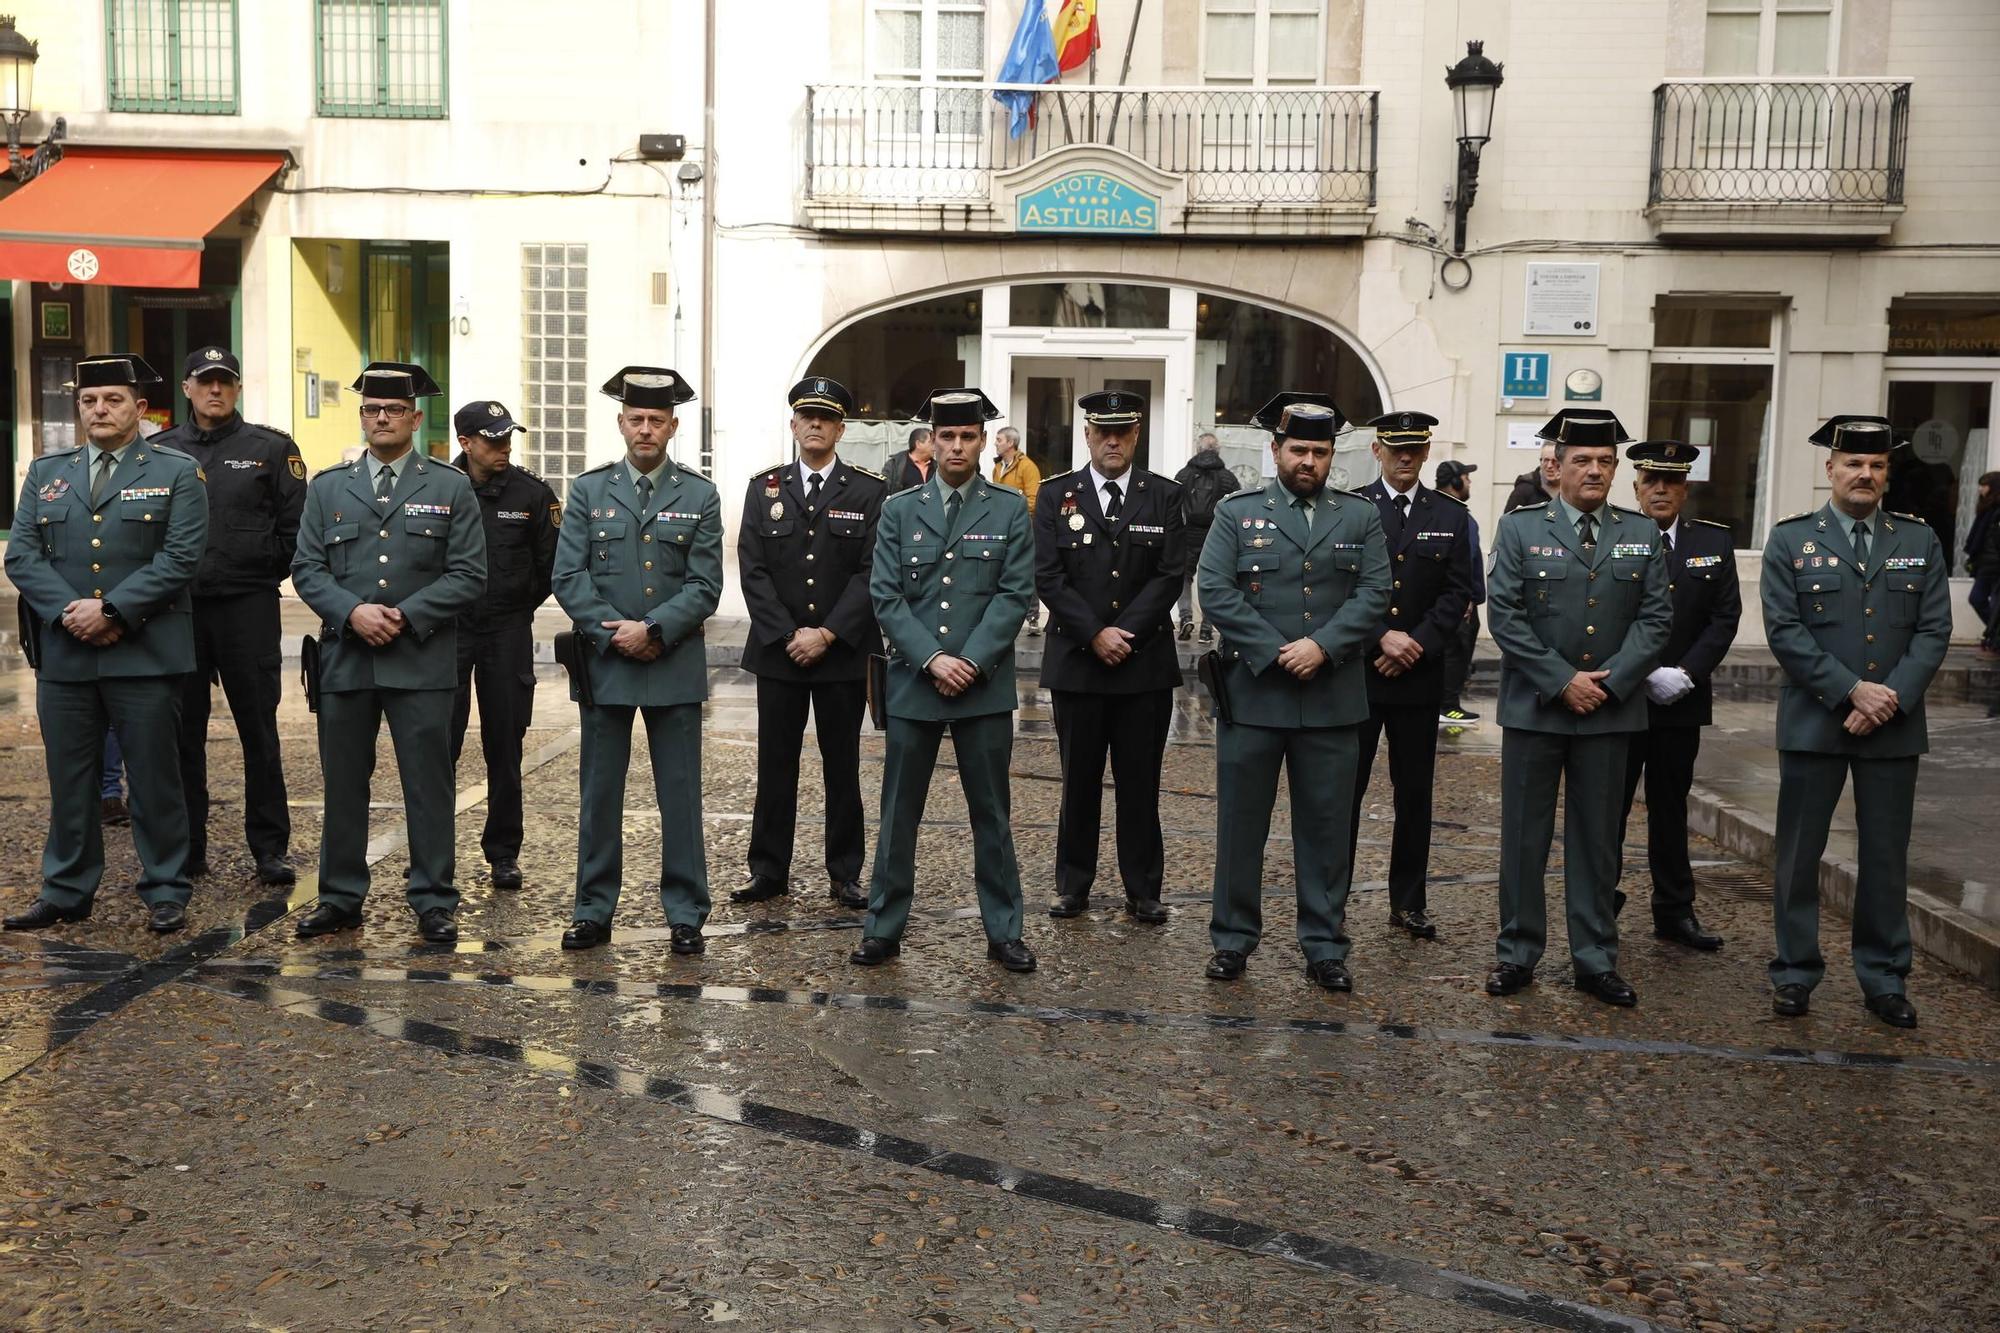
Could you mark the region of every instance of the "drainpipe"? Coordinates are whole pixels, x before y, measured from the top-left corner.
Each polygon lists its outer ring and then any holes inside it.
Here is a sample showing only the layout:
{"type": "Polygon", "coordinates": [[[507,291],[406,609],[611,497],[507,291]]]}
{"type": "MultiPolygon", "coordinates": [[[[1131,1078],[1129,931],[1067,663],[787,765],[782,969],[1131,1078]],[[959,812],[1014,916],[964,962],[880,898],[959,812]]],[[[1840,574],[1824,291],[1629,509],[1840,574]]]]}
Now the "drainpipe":
{"type": "Polygon", "coordinates": [[[715,259],[717,164],[715,104],[716,106],[717,0],[705,0],[704,16],[703,133],[704,154],[702,268],[702,316],[700,385],[702,400],[700,464],[705,471],[713,469],[714,393],[714,349],[716,318],[716,290],[715,259]]]}

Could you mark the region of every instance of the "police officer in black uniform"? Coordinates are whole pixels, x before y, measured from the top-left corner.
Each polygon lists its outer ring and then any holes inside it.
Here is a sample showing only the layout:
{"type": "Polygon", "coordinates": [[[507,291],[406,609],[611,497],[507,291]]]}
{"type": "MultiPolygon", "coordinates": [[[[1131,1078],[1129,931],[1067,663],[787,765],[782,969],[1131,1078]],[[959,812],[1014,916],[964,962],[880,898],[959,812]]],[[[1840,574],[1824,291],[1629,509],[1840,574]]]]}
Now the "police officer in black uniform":
{"type": "MultiPolygon", "coordinates": [[[[1652,911],[1656,936],[1699,950],[1719,950],[1724,940],[1703,927],[1694,912],[1695,886],[1688,844],[1687,805],[1703,728],[1712,723],[1712,675],[1736,637],[1742,608],[1733,537],[1727,525],[1682,515],[1699,447],[1670,439],[1632,444],[1625,456],[1637,466],[1634,489],[1639,508],[1660,527],[1667,562],[1674,621],[1658,666],[1647,678],[1649,728],[1633,733],[1628,750],[1620,846],[1642,774],[1645,782],[1652,911]]],[[[1617,894],[1613,906],[1623,908],[1623,894],[1617,894]]]]}
{"type": "Polygon", "coordinates": [[[859,882],[864,852],[864,816],[859,781],[859,737],[865,704],[868,657],[883,651],[868,588],[880,506],[888,486],[882,476],[844,461],[835,453],[854,403],[848,388],[825,376],[810,376],[791,388],[791,429],[799,458],[755,474],[748,482],[739,530],[738,571],[751,622],[741,665],[758,679],[758,777],[748,853],[750,883],[730,896],[738,903],[759,902],[788,892],[797,817],[801,745],[809,709],[821,754],[825,825],[825,862],[832,898],[846,908],[865,909],[868,895],[859,882]]]}
{"type": "Polygon", "coordinates": [[[189,875],[207,874],[207,732],[211,711],[211,687],[219,678],[244,753],[244,830],[260,882],[274,885],[293,884],[296,874],[287,861],[291,824],[276,721],[282,690],[279,584],[288,575],[306,492],[306,469],[297,444],[282,431],[246,422],[236,408],[242,389],[239,359],[225,347],[198,348],[185,361],[182,388],[190,406],[187,420],[155,435],[151,441],[193,456],[206,478],[209,508],[208,541],[192,587],[195,666],[183,679],[179,739],[179,764],[190,829],[189,875]]]}
{"type": "Polygon", "coordinates": [[[1436,927],[1427,914],[1427,884],[1439,709],[1442,701],[1444,650],[1464,618],[1474,590],[1469,513],[1462,502],[1420,483],[1437,419],[1418,411],[1382,414],[1368,423],[1377,432],[1372,448],[1382,473],[1358,493],[1375,502],[1387,542],[1392,580],[1390,604],[1372,642],[1364,647],[1370,718],[1359,727],[1359,752],[1349,859],[1356,845],[1366,791],[1379,741],[1386,732],[1395,811],[1388,879],[1391,924],[1421,939],[1435,938],[1436,927]]]}
{"type": "Polygon", "coordinates": [[[462,752],[476,687],[488,792],[482,848],[495,890],[519,890],[524,882],[518,861],[523,836],[522,745],[531,720],[534,695],[533,616],[548,596],[562,508],[551,488],[532,472],[511,462],[512,435],[525,430],[498,401],[480,400],[464,406],[453,415],[460,451],[453,464],[467,474],[479,503],[487,550],[487,577],[484,595],[458,617],[457,688],[451,722],[451,756],[454,768],[462,752]]]}
{"type": "Polygon", "coordinates": [[[1034,515],[1037,596],[1050,606],[1050,632],[1039,683],[1051,691],[1063,776],[1056,854],[1056,893],[1049,915],[1063,919],[1083,913],[1097,871],[1103,771],[1108,753],[1115,779],[1118,862],[1129,916],[1144,923],[1167,920],[1161,900],[1164,862],[1158,803],[1161,767],[1180,671],[1170,617],[1186,559],[1180,488],[1170,479],[1133,466],[1145,400],[1130,391],[1106,390],[1083,395],[1077,402],[1085,417],[1089,466],[1044,480],[1034,515]]]}

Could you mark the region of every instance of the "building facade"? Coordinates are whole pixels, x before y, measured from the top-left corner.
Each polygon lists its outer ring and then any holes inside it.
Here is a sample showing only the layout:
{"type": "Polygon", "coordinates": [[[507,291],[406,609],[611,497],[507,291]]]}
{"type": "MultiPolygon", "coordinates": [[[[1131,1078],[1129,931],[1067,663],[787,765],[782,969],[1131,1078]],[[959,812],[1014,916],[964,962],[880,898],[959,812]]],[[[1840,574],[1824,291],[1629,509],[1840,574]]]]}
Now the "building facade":
{"type": "MultiPolygon", "coordinates": [[[[728,486],[788,454],[783,391],[810,368],[849,382],[862,406],[846,447],[864,465],[902,445],[910,413],[931,386],[977,382],[1001,405],[1047,473],[1083,458],[1074,397],[1096,386],[1137,387],[1152,399],[1144,459],[1171,473],[1209,430],[1247,480],[1258,476],[1264,439],[1247,417],[1278,388],[1328,388],[1352,419],[1406,407],[1441,419],[1435,455],[1477,463],[1473,510],[1489,526],[1533,456],[1532,429],[1561,406],[1601,402],[1634,431],[1710,445],[1692,509],[1735,530],[1746,577],[1772,520],[1822,502],[1826,483],[1806,435],[1834,411],[1885,411],[1913,441],[1896,467],[1891,506],[1923,513],[1954,549],[1969,520],[1977,475],[2000,466],[1990,420],[2000,377],[2000,159],[1986,125],[2000,109],[2000,9],[1985,0],[1101,0],[1096,60],[1036,95],[997,82],[1024,0],[810,0],[601,4],[574,30],[515,0],[325,0],[271,7],[217,0],[105,0],[101,24],[51,4],[21,6],[20,31],[42,42],[29,142],[65,115],[64,159],[0,205],[0,277],[13,276],[14,465],[62,438],[61,351],[134,344],[162,364],[225,328],[246,353],[248,413],[292,430],[317,466],[359,446],[347,381],[369,356],[413,355],[438,370],[452,401],[495,396],[525,411],[527,461],[559,484],[621,448],[598,383],[632,361],[676,365],[704,395],[684,422],[678,455],[728,486]],[[158,290],[16,272],[9,210],[109,150],[142,150],[185,173],[199,154],[277,155],[279,165],[202,236],[196,285],[158,290]],[[1458,251],[1459,130],[1445,74],[1477,39],[1505,71],[1458,251]]],[[[1337,462],[1352,485],[1372,474],[1365,429],[1343,438],[1337,462]]]]}

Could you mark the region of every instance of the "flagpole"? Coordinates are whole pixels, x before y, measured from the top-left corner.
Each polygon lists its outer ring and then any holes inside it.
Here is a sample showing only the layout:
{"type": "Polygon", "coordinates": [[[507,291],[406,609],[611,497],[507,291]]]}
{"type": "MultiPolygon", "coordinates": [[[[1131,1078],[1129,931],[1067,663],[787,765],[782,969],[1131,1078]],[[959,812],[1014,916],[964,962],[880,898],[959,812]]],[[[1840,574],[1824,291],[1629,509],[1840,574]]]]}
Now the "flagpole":
{"type": "Polygon", "coordinates": [[[1136,40],[1136,33],[1146,0],[1136,0],[1118,82],[1120,90],[1115,98],[1110,118],[1111,122],[1107,143],[1115,146],[1116,137],[1124,87],[1128,81],[1136,40]]]}

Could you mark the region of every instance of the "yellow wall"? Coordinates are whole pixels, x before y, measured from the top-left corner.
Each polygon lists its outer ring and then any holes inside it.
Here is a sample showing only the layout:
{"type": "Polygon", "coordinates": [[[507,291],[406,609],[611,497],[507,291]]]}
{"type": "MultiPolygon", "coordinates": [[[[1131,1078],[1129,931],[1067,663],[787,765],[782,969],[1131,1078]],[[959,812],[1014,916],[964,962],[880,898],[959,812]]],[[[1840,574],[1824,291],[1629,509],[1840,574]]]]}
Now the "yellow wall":
{"type": "Polygon", "coordinates": [[[362,444],[355,411],[359,399],[346,389],[363,363],[361,347],[363,273],[360,241],[351,240],[300,239],[292,243],[292,341],[295,356],[306,359],[291,366],[293,432],[309,469],[316,470],[341,462],[345,451],[362,444]],[[322,393],[328,383],[338,386],[339,402],[328,404],[323,397],[317,419],[306,415],[306,368],[322,376],[322,393]],[[328,292],[331,256],[337,252],[341,291],[328,292]]]}

